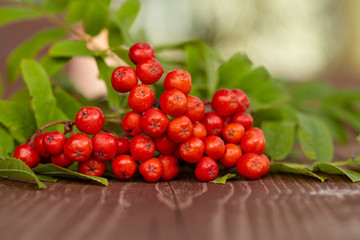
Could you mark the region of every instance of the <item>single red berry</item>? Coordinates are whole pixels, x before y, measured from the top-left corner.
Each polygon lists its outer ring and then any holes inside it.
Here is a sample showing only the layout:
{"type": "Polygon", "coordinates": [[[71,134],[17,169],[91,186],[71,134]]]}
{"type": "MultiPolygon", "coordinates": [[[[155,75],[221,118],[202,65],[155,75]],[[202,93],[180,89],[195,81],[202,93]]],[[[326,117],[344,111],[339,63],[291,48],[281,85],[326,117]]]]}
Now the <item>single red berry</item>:
{"type": "Polygon", "coordinates": [[[164,80],[164,86],[165,90],[176,89],[182,92],[186,95],[191,91],[191,86],[192,81],[191,76],[187,71],[179,69],[175,69],[175,70],[170,71],[166,76],[164,80]]]}
{"type": "Polygon", "coordinates": [[[140,173],[147,182],[154,182],[159,181],[163,173],[163,167],[161,161],[157,158],[152,158],[140,163],[139,167],[139,171],[140,173]]]}
{"type": "Polygon", "coordinates": [[[191,138],[184,142],[180,144],[179,149],[180,154],[182,159],[187,162],[190,163],[195,163],[201,160],[202,157],[204,153],[204,145],[203,141],[199,138],[195,137],[191,137],[191,138]]]}
{"type": "Polygon", "coordinates": [[[240,145],[243,152],[249,153],[253,153],[262,154],[264,151],[266,146],[265,141],[265,137],[262,131],[258,128],[250,128],[250,129],[246,131],[243,137],[242,137],[240,145]]]}
{"type": "Polygon", "coordinates": [[[181,91],[174,89],[170,90],[167,90],[163,93],[161,95],[159,101],[160,107],[163,112],[168,115],[175,116],[179,116],[185,114],[187,107],[187,98],[181,91]]]}
{"type": "Polygon", "coordinates": [[[39,164],[40,160],[40,156],[34,148],[28,144],[21,144],[16,148],[14,152],[13,157],[22,160],[27,165],[31,168],[33,168],[37,166],[39,164]]]}
{"type": "Polygon", "coordinates": [[[175,156],[169,155],[163,155],[158,157],[161,162],[163,167],[163,172],[161,178],[162,180],[166,181],[170,180],[174,178],[178,175],[179,171],[179,166],[178,161],[175,156]]]}
{"type": "Polygon", "coordinates": [[[207,114],[206,112],[202,120],[200,121],[205,127],[208,135],[218,135],[222,132],[223,124],[223,119],[217,114],[212,112],[208,112],[207,114]]]}
{"type": "Polygon", "coordinates": [[[178,143],[184,142],[192,136],[193,129],[193,125],[190,119],[184,115],[177,117],[170,121],[167,131],[169,137],[173,142],[178,143]]]}
{"type": "Polygon", "coordinates": [[[118,141],[117,155],[126,154],[130,153],[130,148],[129,150],[130,145],[130,141],[129,138],[125,137],[120,137],[117,139],[118,141]]]}
{"type": "Polygon", "coordinates": [[[183,160],[180,154],[180,148],[181,147],[177,146],[172,154],[178,161],[182,161],[183,160]]]}
{"type": "Polygon", "coordinates": [[[229,168],[235,167],[237,164],[237,163],[242,155],[242,153],[241,148],[237,145],[232,143],[229,143],[225,144],[225,153],[221,159],[220,158],[220,162],[224,167],[229,168]]]}
{"type": "Polygon", "coordinates": [[[248,97],[242,90],[238,89],[235,89],[231,91],[236,94],[238,101],[238,107],[237,111],[240,112],[244,112],[249,108],[250,102],[248,97]]]}
{"type": "Polygon", "coordinates": [[[158,61],[154,58],[148,58],[136,64],[136,72],[139,78],[143,84],[147,84],[148,85],[153,84],[159,80],[163,74],[164,70],[162,66],[159,61],[158,61]]]}
{"type": "Polygon", "coordinates": [[[222,136],[225,141],[230,143],[239,144],[243,136],[245,131],[243,126],[241,124],[237,123],[230,123],[224,127],[222,131],[222,136]]]}
{"type": "Polygon", "coordinates": [[[209,157],[205,156],[197,163],[195,170],[195,176],[197,180],[202,181],[209,181],[213,180],[217,177],[219,172],[219,168],[215,160],[209,157]]]}
{"type": "Polygon", "coordinates": [[[198,98],[194,96],[188,95],[187,96],[187,109],[185,113],[185,115],[189,117],[189,119],[193,122],[199,121],[204,117],[205,109],[204,103],[198,98]]]}
{"type": "Polygon", "coordinates": [[[135,160],[130,156],[128,155],[120,155],[116,157],[115,157],[111,165],[112,170],[116,177],[120,179],[130,179],[135,173],[137,168],[135,160]]]}
{"type": "Polygon", "coordinates": [[[99,108],[95,107],[84,107],[80,109],[75,118],[75,124],[78,129],[83,132],[90,135],[98,133],[102,128],[104,124],[104,115],[102,111],[99,108]]]}
{"type": "Polygon", "coordinates": [[[96,134],[95,134],[92,139],[93,143],[93,157],[98,160],[105,161],[107,161],[113,159],[117,153],[118,147],[118,143],[117,139],[113,134],[104,132],[100,132],[96,134]]]}
{"type": "Polygon", "coordinates": [[[102,161],[96,159],[91,157],[87,160],[83,162],[79,162],[78,165],[78,172],[87,175],[92,176],[96,176],[101,177],[104,173],[106,169],[106,162],[102,161]]]}
{"type": "Polygon", "coordinates": [[[249,179],[258,179],[264,175],[264,163],[262,159],[259,154],[253,153],[247,153],[240,157],[240,158],[237,164],[237,172],[242,176],[249,179]]]}
{"type": "Polygon", "coordinates": [[[137,75],[135,70],[131,67],[125,66],[120,66],[115,69],[112,74],[111,78],[111,82],[112,86],[117,92],[124,93],[130,91],[133,87],[137,85],[138,81],[137,75]]]}
{"type": "Polygon", "coordinates": [[[40,156],[44,158],[48,158],[50,155],[45,149],[43,145],[43,140],[44,136],[49,132],[44,132],[46,133],[43,133],[37,136],[34,141],[34,148],[40,156]]]}
{"type": "Polygon", "coordinates": [[[159,137],[152,138],[155,144],[156,151],[163,155],[168,155],[172,154],[177,147],[178,145],[172,141],[170,139],[166,132],[164,134],[159,137]]]}
{"type": "Polygon", "coordinates": [[[268,175],[267,174],[270,170],[270,163],[269,159],[266,155],[262,154],[260,156],[262,159],[264,167],[263,168],[263,174],[262,176],[268,175]]]}
{"type": "Polygon", "coordinates": [[[139,84],[132,88],[129,94],[128,99],[128,104],[130,108],[136,112],[143,112],[150,108],[153,104],[155,100],[155,94],[153,90],[148,86],[143,84],[139,84]]]}
{"type": "Polygon", "coordinates": [[[55,164],[56,165],[64,168],[68,167],[74,163],[74,162],[67,158],[65,154],[63,152],[61,153],[56,155],[52,155],[51,158],[51,163],[55,164]]]}
{"type": "Polygon", "coordinates": [[[123,117],[122,122],[122,127],[124,131],[124,132],[132,136],[135,136],[141,133],[142,132],[141,123],[141,114],[133,111],[130,111],[123,117]]]}
{"type": "Polygon", "coordinates": [[[155,58],[155,52],[153,48],[149,43],[143,42],[139,42],[135,44],[129,49],[129,56],[131,60],[134,64],[136,64],[148,58],[152,58],[151,57],[155,58]]]}
{"type": "Polygon", "coordinates": [[[212,105],[215,111],[221,116],[229,116],[233,114],[237,111],[238,107],[238,100],[236,94],[231,91],[232,90],[225,89],[221,89],[216,92],[213,96],[212,101],[212,105]]]}
{"type": "Polygon", "coordinates": [[[223,140],[218,136],[209,136],[205,139],[204,143],[205,147],[205,154],[214,159],[220,159],[224,156],[225,152],[225,144],[223,140]]]}
{"type": "Polygon", "coordinates": [[[168,118],[163,112],[156,108],[151,108],[147,110],[146,110],[142,116],[141,117],[140,121],[141,127],[144,132],[152,137],[158,137],[162,135],[166,130],[169,123],[169,119],[168,118]]]}
{"type": "Polygon", "coordinates": [[[201,139],[203,142],[206,139],[207,135],[206,129],[204,125],[202,123],[198,122],[197,122],[193,124],[193,132],[192,136],[197,137],[201,139]]]}
{"type": "Polygon", "coordinates": [[[64,154],[72,161],[77,161],[82,162],[88,160],[92,153],[93,147],[93,143],[90,137],[86,135],[81,133],[77,133],[68,138],[65,142],[63,150],[64,154]]]}
{"type": "Polygon", "coordinates": [[[246,130],[250,129],[252,126],[254,121],[253,120],[252,116],[250,114],[242,112],[238,112],[232,116],[232,122],[235,123],[240,123],[245,129],[246,130]]]}
{"type": "Polygon", "coordinates": [[[133,137],[130,143],[130,151],[131,155],[134,159],[138,161],[142,161],[146,160],[150,158],[154,155],[155,151],[155,145],[153,141],[147,136],[143,135],[138,135],[134,137],[133,137]]]}
{"type": "Polygon", "coordinates": [[[45,151],[53,155],[55,155],[60,153],[63,151],[63,147],[66,140],[66,137],[62,132],[57,131],[51,132],[50,132],[45,135],[43,139],[43,144],[45,151]]]}

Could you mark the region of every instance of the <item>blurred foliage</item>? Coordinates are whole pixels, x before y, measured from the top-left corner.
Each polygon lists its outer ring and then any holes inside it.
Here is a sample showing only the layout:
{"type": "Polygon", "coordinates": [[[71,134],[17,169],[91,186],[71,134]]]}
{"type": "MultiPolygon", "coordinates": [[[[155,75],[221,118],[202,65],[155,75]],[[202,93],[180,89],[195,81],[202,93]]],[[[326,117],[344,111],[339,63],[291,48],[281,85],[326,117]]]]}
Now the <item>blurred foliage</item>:
{"type": "MultiPolygon", "coordinates": [[[[106,59],[115,57],[134,67],[127,54],[128,47],[137,42],[128,32],[140,9],[140,2],[136,0],[127,0],[117,9],[110,7],[110,0],[96,0],[92,1],[80,0],[19,0],[14,3],[0,8],[0,27],[12,23],[37,18],[44,18],[56,25],[55,28],[42,30],[34,34],[13,50],[7,61],[7,81],[12,82],[22,73],[27,90],[18,92],[8,101],[0,101],[1,114],[0,119],[0,157],[4,158],[8,153],[12,152],[15,146],[29,138],[36,129],[52,121],[73,119],[80,106],[89,105],[100,106],[108,117],[121,118],[127,110],[127,94],[119,94],[112,89],[110,79],[114,67],[108,65],[106,59]],[[78,56],[89,57],[95,60],[100,73],[99,77],[106,83],[108,97],[106,101],[98,101],[88,100],[76,92],[64,75],[63,69],[70,59],[78,56]],[[108,49],[101,51],[91,39],[105,29],[108,33],[108,49]],[[48,49],[45,54],[38,54],[43,49],[48,49]]],[[[191,94],[209,100],[217,89],[224,88],[239,88],[247,93],[251,102],[250,112],[254,117],[256,126],[261,127],[265,132],[267,144],[266,152],[273,161],[282,160],[294,151],[294,147],[297,143],[307,158],[312,159],[317,163],[326,163],[331,165],[318,165],[313,169],[276,162],[272,170],[311,175],[323,181],[313,170],[323,171],[329,173],[347,173],[337,167],[332,167],[334,139],[339,142],[345,142],[349,139],[344,125],[351,126],[355,131],[360,132],[360,92],[353,90],[337,90],[324,81],[312,81],[304,83],[287,83],[275,78],[263,67],[254,66],[250,59],[244,54],[238,53],[226,60],[212,47],[201,41],[194,40],[186,42],[154,47],[158,58],[167,71],[176,68],[183,68],[191,74],[193,83],[191,94]],[[179,57],[173,58],[174,53],[179,57]]],[[[164,89],[160,80],[153,87],[158,98],[164,89]]],[[[119,129],[116,134],[121,134],[119,129]]]]}

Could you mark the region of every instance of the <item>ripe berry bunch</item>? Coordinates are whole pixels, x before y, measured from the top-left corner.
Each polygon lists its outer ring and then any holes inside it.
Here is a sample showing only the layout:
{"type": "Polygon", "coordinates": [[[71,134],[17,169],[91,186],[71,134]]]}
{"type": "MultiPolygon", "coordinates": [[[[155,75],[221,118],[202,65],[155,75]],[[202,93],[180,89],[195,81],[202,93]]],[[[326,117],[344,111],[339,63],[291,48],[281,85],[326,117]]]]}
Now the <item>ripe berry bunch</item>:
{"type": "Polygon", "coordinates": [[[22,160],[30,167],[34,167],[40,162],[50,162],[62,167],[67,167],[76,162],[80,173],[95,176],[102,176],[106,170],[106,161],[111,161],[111,169],[116,177],[122,179],[128,179],[132,177],[138,168],[140,173],[147,182],[155,182],[159,180],[170,180],[176,177],[179,172],[179,161],[195,167],[195,177],[200,181],[209,181],[215,179],[219,173],[219,166],[226,168],[236,168],[239,174],[248,179],[257,179],[267,174],[270,167],[269,159],[263,154],[265,147],[265,138],[262,130],[253,126],[253,117],[246,112],[250,104],[247,95],[239,89],[221,89],[216,92],[211,101],[204,102],[196,96],[190,95],[192,79],[189,73],[180,69],[175,69],[167,73],[163,83],[165,91],[159,97],[159,107],[154,106],[156,96],[150,85],[159,81],[164,73],[164,69],[155,56],[155,52],[150,44],[140,42],[132,46],[129,50],[129,56],[132,62],[136,65],[136,69],[128,66],[120,66],[113,71],[111,81],[113,88],[120,93],[129,92],[128,99],[128,104],[132,111],[128,112],[122,119],[122,129],[128,136],[117,137],[113,134],[102,129],[105,119],[102,111],[95,107],[83,107],[77,114],[73,122],[62,121],[51,123],[39,129],[27,143],[19,146],[14,153],[14,157],[22,160]],[[41,133],[45,128],[60,123],[65,125],[64,133],[58,131],[41,133]],[[83,133],[74,133],[73,126],[77,127],[83,133]],[[65,137],[70,132],[70,137],[65,137]]]}

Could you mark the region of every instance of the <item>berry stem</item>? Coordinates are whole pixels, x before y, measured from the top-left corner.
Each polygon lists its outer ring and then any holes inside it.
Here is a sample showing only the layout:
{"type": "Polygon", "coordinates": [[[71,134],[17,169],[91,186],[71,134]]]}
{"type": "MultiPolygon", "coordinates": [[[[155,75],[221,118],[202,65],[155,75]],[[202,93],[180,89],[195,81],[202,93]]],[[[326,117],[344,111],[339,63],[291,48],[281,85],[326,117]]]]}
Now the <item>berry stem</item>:
{"type": "Polygon", "coordinates": [[[65,129],[64,134],[71,132],[73,134],[74,134],[73,125],[75,125],[75,122],[73,121],[65,121],[61,120],[63,121],[57,121],[49,123],[45,125],[38,129],[26,143],[30,145],[32,145],[36,136],[40,134],[43,130],[49,127],[59,124],[63,124],[65,125],[64,128],[65,129]]]}

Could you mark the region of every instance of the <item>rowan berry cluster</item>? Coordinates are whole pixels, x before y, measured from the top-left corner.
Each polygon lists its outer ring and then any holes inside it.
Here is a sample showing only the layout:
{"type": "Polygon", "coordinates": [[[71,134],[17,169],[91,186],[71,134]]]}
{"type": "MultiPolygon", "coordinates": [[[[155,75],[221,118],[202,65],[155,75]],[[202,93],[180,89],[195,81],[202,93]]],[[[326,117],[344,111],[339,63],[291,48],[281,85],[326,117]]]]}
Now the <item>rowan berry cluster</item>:
{"type": "Polygon", "coordinates": [[[134,175],[138,167],[140,173],[147,182],[155,182],[159,180],[170,180],[176,177],[179,172],[179,161],[195,166],[195,177],[200,181],[209,181],[218,177],[220,164],[226,168],[236,168],[239,174],[249,179],[257,179],[267,174],[270,167],[269,159],[263,154],[265,147],[265,138],[261,129],[253,127],[253,117],[246,112],[250,105],[248,96],[239,89],[221,89],[214,94],[211,101],[204,102],[196,96],[190,95],[192,79],[189,73],[180,69],[172,70],[166,74],[163,85],[165,90],[159,98],[159,108],[154,105],[156,97],[154,91],[149,85],[156,83],[164,73],[164,69],[155,56],[155,52],[150,44],[141,42],[132,46],[129,50],[129,57],[136,66],[136,70],[128,66],[120,66],[113,71],[111,82],[114,89],[121,93],[129,92],[128,104],[132,111],[128,112],[122,119],[122,128],[127,135],[116,138],[114,134],[103,131],[104,115],[100,109],[95,107],[84,107],[77,114],[74,122],[67,122],[65,128],[72,134],[67,140],[65,134],[57,131],[38,134],[32,148],[31,143],[21,145],[14,151],[14,157],[22,160],[32,168],[40,162],[40,157],[49,158],[51,162],[62,167],[69,167],[74,161],[78,161],[78,172],[95,176],[102,176],[106,170],[106,161],[111,161],[111,168],[116,177],[123,179],[129,179],[134,175]],[[82,133],[74,134],[72,130],[74,124],[82,133]],[[91,139],[88,135],[93,135],[91,139]]]}

